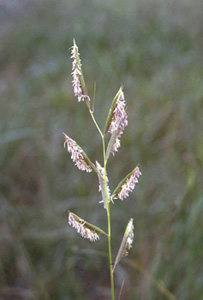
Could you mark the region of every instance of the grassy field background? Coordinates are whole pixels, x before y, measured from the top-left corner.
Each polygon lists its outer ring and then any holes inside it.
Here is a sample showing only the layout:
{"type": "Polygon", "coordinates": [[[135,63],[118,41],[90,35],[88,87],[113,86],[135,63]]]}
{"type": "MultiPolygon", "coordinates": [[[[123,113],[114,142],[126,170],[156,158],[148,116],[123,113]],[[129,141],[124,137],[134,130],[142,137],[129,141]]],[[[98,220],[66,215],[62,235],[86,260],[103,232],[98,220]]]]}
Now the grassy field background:
{"type": "Polygon", "coordinates": [[[122,83],[128,105],[129,124],[122,137],[119,152],[109,160],[108,174],[112,191],[122,178],[138,164],[143,174],[135,192],[123,202],[117,200],[112,208],[113,257],[115,257],[129,218],[133,216],[135,225],[135,241],[128,257],[122,261],[116,271],[115,281],[117,293],[125,277],[122,300],[163,300],[167,299],[198,300],[203,298],[203,274],[201,269],[203,242],[202,226],[203,198],[202,174],[203,146],[203,36],[203,1],[175,0],[125,0],[111,0],[97,1],[93,0],[23,1],[0,1],[0,99],[0,298],[8,300],[19,299],[58,299],[62,300],[83,299],[109,299],[109,277],[107,253],[107,242],[105,238],[93,244],[81,238],[67,223],[67,213],[69,209],[90,222],[106,230],[106,213],[99,202],[98,183],[95,174],[80,172],[73,164],[68,153],[63,147],[63,131],[75,139],[92,159],[102,162],[101,141],[84,104],[76,102],[71,85],[71,63],[69,50],[75,37],[80,50],[86,80],[91,98],[94,93],[94,82],[96,82],[96,92],[95,115],[102,129],[112,100],[122,83]]]}

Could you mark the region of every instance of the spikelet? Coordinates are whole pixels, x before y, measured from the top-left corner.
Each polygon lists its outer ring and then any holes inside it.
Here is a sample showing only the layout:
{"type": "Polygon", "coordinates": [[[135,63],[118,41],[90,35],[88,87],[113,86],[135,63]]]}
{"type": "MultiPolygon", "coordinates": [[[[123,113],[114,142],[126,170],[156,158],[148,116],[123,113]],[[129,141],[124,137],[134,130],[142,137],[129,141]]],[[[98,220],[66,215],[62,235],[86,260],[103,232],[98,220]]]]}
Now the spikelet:
{"type": "Polygon", "coordinates": [[[123,133],[125,128],[128,124],[128,117],[126,111],[125,112],[126,104],[124,94],[122,90],[122,88],[120,88],[113,101],[110,109],[109,112],[106,123],[104,133],[108,132],[112,135],[108,146],[107,152],[107,156],[108,156],[110,152],[114,155],[120,146],[120,138],[123,133]]]}
{"type": "Polygon", "coordinates": [[[122,258],[128,255],[128,251],[132,248],[132,245],[134,237],[134,228],[133,221],[132,217],[129,221],[124,234],[123,239],[120,246],[116,259],[114,264],[113,271],[114,273],[115,268],[122,258]]]}
{"type": "Polygon", "coordinates": [[[99,228],[89,223],[88,223],[79,217],[75,214],[71,212],[69,212],[68,222],[70,226],[71,226],[76,229],[79,234],[84,238],[88,239],[92,242],[96,241],[96,240],[100,239],[99,235],[104,235],[108,236],[109,235],[99,228]]]}
{"type": "MultiPolygon", "coordinates": [[[[104,176],[104,168],[100,165],[98,161],[96,161],[96,168],[98,172],[97,171],[99,183],[99,191],[101,191],[103,200],[101,202],[105,203],[104,204],[104,208],[107,209],[107,199],[105,191],[103,176],[104,176]]],[[[111,198],[109,185],[108,187],[108,180],[109,182],[108,177],[106,173],[107,192],[109,201],[111,198]]]]}
{"type": "Polygon", "coordinates": [[[142,174],[140,171],[139,167],[136,167],[133,171],[126,176],[119,184],[114,191],[112,195],[112,198],[119,198],[121,201],[129,196],[129,192],[132,192],[134,189],[137,183],[139,178],[142,174]]]}
{"type": "Polygon", "coordinates": [[[73,59],[72,66],[72,82],[74,93],[74,94],[78,99],[79,103],[81,101],[87,100],[90,101],[90,99],[88,95],[87,96],[87,91],[85,83],[84,78],[82,71],[82,66],[78,49],[74,39],[73,44],[73,45],[71,48],[71,58],[73,59]]]}
{"type": "Polygon", "coordinates": [[[67,146],[67,149],[70,154],[71,152],[71,158],[75,164],[78,168],[80,170],[88,172],[91,172],[93,167],[93,164],[79,145],[67,135],[65,134],[64,133],[65,138],[64,147],[67,146]]]}

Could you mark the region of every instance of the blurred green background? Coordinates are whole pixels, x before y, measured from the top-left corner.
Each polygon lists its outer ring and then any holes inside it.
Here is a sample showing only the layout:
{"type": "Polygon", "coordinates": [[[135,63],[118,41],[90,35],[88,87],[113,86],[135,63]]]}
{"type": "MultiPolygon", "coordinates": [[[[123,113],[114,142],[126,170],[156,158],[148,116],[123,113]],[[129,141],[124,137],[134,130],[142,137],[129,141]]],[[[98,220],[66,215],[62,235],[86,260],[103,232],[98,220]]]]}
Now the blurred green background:
{"type": "Polygon", "coordinates": [[[110,299],[107,243],[104,237],[95,244],[83,239],[67,223],[67,211],[71,210],[88,221],[107,230],[106,213],[102,207],[96,175],[79,171],[73,164],[68,153],[63,147],[63,131],[71,136],[86,152],[93,161],[98,160],[102,163],[101,141],[84,104],[77,101],[73,94],[71,83],[71,70],[70,49],[74,36],[80,50],[89,95],[93,98],[95,81],[96,88],[95,116],[102,129],[112,100],[122,83],[128,105],[129,124],[122,137],[119,152],[109,160],[108,173],[112,191],[122,178],[138,164],[143,174],[135,192],[123,202],[117,200],[112,208],[113,258],[117,252],[128,220],[133,216],[135,225],[135,239],[133,249],[117,268],[115,278],[116,290],[118,294],[124,278],[125,282],[121,299],[162,300],[167,299],[198,300],[203,298],[203,274],[201,270],[203,242],[201,215],[203,211],[202,174],[203,142],[203,2],[199,0],[128,0],[124,1],[108,0],[8,1],[0,1],[0,65],[0,217],[0,299],[58,299],[62,300],[77,299],[110,299]]]}

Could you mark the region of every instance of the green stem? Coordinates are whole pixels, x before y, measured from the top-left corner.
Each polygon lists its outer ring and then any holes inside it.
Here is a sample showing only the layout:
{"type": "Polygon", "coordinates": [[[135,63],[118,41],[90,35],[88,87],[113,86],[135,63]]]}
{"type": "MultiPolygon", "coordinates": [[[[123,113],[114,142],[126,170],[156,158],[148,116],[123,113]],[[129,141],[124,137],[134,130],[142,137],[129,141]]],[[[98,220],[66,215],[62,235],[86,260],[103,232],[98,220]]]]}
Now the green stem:
{"type": "Polygon", "coordinates": [[[111,285],[111,292],[112,300],[116,299],[115,298],[114,289],[114,277],[112,264],[112,260],[111,243],[111,227],[110,210],[110,202],[108,194],[107,186],[106,173],[106,166],[105,143],[104,136],[102,137],[103,147],[104,167],[104,185],[107,202],[107,211],[108,229],[108,242],[109,260],[110,275],[111,285]]]}
{"type": "Polygon", "coordinates": [[[106,197],[107,214],[108,228],[108,243],[109,261],[110,274],[111,286],[111,292],[112,300],[115,300],[114,285],[114,277],[112,263],[111,241],[111,228],[110,209],[110,200],[108,194],[107,185],[106,170],[106,166],[107,162],[106,157],[105,142],[104,135],[98,125],[94,117],[94,115],[91,109],[89,107],[89,111],[93,121],[102,138],[103,150],[104,168],[104,174],[103,178],[104,182],[104,186],[106,197]]]}
{"type": "Polygon", "coordinates": [[[102,138],[103,141],[103,134],[96,121],[94,117],[94,115],[91,109],[89,109],[90,114],[94,123],[100,134],[102,138]]]}

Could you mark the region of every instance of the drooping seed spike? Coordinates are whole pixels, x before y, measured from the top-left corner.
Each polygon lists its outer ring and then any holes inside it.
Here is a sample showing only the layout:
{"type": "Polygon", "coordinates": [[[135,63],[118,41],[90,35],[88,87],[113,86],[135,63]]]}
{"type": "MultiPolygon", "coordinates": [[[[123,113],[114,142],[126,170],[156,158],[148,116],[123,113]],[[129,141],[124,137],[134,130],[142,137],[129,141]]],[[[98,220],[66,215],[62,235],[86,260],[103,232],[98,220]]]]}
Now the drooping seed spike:
{"type": "Polygon", "coordinates": [[[67,147],[68,152],[71,153],[71,158],[75,164],[78,168],[80,170],[88,172],[92,172],[93,164],[82,149],[75,141],[68,136],[69,135],[64,134],[65,138],[64,147],[68,146],[67,147]]]}
{"type": "Polygon", "coordinates": [[[69,215],[68,220],[69,225],[76,229],[79,234],[84,238],[88,239],[92,242],[96,241],[96,240],[100,239],[99,235],[104,235],[108,236],[108,234],[98,227],[94,226],[94,225],[89,223],[85,221],[75,214],[69,211],[69,215]]]}

